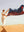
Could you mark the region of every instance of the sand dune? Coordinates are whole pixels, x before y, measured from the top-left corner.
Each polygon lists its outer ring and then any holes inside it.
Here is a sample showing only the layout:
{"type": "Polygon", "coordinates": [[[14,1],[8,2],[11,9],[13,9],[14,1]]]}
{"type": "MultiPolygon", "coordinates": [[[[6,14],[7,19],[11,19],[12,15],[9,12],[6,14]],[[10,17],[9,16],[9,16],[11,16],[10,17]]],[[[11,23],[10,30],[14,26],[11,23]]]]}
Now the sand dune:
{"type": "MultiPolygon", "coordinates": [[[[18,24],[16,25],[10,25],[4,26],[5,30],[8,32],[24,32],[24,24],[18,24]]],[[[2,26],[0,26],[0,32],[3,30],[2,26]]]]}

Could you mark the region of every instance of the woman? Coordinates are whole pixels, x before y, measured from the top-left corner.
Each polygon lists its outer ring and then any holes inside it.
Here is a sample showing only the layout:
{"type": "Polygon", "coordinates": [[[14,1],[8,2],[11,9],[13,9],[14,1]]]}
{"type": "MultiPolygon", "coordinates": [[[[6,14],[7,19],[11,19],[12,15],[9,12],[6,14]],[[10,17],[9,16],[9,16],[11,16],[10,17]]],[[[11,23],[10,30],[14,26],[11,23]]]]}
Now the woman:
{"type": "Polygon", "coordinates": [[[7,12],[8,14],[9,8],[5,13],[5,10],[2,10],[2,14],[1,12],[2,16],[2,24],[5,25],[5,19],[7,16],[7,12]]]}

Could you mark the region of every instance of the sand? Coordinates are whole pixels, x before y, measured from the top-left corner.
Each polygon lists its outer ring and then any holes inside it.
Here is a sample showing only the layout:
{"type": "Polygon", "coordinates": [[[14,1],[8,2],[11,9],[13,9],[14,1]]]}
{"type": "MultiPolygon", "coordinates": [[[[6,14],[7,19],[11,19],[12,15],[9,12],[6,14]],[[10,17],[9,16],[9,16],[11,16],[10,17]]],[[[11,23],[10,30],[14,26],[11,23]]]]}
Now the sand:
{"type": "MultiPolygon", "coordinates": [[[[24,32],[24,24],[18,24],[16,25],[10,25],[4,26],[4,29],[8,32],[24,32]]],[[[0,32],[3,30],[2,26],[0,26],[0,32]]]]}

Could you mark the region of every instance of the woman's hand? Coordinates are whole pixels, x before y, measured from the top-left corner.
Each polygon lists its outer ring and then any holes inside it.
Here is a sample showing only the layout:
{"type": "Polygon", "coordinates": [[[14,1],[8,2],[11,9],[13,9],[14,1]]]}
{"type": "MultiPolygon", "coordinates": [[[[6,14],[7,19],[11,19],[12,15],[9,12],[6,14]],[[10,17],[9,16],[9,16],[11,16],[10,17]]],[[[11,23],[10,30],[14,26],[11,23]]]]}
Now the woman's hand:
{"type": "Polygon", "coordinates": [[[6,15],[5,15],[6,17],[8,16],[6,15]]]}

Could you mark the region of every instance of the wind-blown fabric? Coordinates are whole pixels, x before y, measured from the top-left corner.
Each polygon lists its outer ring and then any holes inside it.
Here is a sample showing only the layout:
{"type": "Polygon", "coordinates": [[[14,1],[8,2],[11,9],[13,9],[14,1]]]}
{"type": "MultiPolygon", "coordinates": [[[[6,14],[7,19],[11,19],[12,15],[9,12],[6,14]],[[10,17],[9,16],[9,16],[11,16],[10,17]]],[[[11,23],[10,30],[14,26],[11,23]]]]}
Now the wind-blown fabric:
{"type": "Polygon", "coordinates": [[[23,9],[24,5],[21,5],[18,9],[14,9],[14,10],[10,8],[8,9],[10,9],[7,15],[7,16],[12,15],[19,15],[24,14],[24,13],[23,9]]]}

